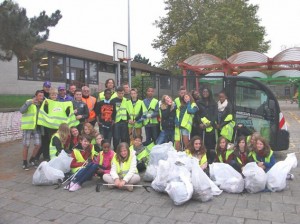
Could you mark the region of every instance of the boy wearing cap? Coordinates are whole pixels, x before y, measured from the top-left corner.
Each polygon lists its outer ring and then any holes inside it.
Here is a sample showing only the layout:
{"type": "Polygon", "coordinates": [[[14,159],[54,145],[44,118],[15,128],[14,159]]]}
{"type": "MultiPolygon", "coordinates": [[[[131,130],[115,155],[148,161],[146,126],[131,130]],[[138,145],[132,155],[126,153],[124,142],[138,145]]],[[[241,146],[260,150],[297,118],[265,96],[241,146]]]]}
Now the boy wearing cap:
{"type": "Polygon", "coordinates": [[[42,90],[44,93],[44,98],[49,98],[49,93],[51,86],[51,85],[50,81],[45,81],[43,85],[43,90],[42,90]]]}
{"type": "Polygon", "coordinates": [[[66,94],[67,93],[66,90],[65,86],[59,86],[58,89],[58,96],[57,100],[61,102],[72,101],[73,99],[72,97],[66,94]]]}

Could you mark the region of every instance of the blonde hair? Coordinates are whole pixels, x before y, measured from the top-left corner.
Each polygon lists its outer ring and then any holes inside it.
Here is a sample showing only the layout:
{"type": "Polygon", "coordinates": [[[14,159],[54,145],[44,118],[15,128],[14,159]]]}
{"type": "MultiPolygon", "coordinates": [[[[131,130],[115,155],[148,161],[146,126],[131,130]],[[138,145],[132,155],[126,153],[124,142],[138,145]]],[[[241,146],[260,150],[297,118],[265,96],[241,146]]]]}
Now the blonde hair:
{"type": "MultiPolygon", "coordinates": [[[[167,109],[168,106],[165,99],[167,98],[165,97],[169,97],[172,101],[172,97],[171,97],[168,95],[163,95],[161,101],[160,109],[161,108],[163,110],[167,109]]],[[[171,110],[173,110],[175,105],[174,102],[171,106],[171,110]]]]}
{"type": "Polygon", "coordinates": [[[54,87],[51,87],[49,90],[49,94],[58,94],[58,89],[54,87]]]}
{"type": "Polygon", "coordinates": [[[58,131],[59,137],[60,135],[60,139],[63,145],[64,144],[65,144],[68,139],[68,138],[70,134],[70,129],[68,125],[69,124],[63,123],[61,124],[60,125],[58,131]]]}

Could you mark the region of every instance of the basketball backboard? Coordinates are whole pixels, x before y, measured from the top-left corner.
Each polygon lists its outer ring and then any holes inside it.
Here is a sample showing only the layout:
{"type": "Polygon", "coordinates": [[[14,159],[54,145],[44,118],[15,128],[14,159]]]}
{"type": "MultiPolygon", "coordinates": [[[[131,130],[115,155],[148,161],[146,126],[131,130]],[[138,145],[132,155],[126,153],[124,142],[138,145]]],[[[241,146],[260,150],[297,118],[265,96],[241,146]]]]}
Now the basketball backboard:
{"type": "Polygon", "coordinates": [[[127,62],[127,46],[116,42],[113,42],[113,60],[116,61],[121,62],[119,61],[123,62],[127,62]]]}

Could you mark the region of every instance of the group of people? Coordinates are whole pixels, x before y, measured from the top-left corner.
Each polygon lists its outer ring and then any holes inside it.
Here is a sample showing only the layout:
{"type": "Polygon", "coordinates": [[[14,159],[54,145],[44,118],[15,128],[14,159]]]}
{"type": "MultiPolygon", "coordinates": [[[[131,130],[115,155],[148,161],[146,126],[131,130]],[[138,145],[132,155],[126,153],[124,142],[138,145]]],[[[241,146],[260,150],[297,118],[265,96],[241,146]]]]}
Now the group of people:
{"type": "Polygon", "coordinates": [[[98,94],[98,99],[90,95],[90,90],[86,85],[79,89],[71,84],[68,95],[65,88],[61,86],[57,89],[52,87],[50,82],[45,82],[42,90],[37,90],[33,99],[26,101],[20,110],[22,114],[21,128],[23,132],[23,169],[28,170],[28,151],[31,135],[35,145],[29,163],[36,166],[42,152],[44,160],[50,160],[58,156],[62,150],[69,154],[73,159],[71,163],[71,172],[77,175],[66,188],[70,191],[75,191],[81,188],[82,184],[96,175],[100,176],[107,182],[109,187],[125,188],[130,191],[134,190],[132,186],[140,181],[139,172],[145,171],[148,161],[152,146],[172,141],[177,151],[185,150],[187,155],[199,158],[199,166],[208,173],[208,164],[214,162],[221,162],[228,163],[240,172],[247,162],[254,161],[267,172],[275,162],[274,155],[267,142],[262,137],[255,133],[247,137],[241,136],[236,140],[234,134],[235,123],[233,119],[232,107],[224,92],[220,92],[218,102],[215,102],[209,88],[204,87],[200,94],[196,91],[188,93],[185,87],[180,88],[178,97],[173,101],[172,97],[164,95],[160,101],[154,97],[154,87],[147,88],[145,99],[139,99],[138,90],[134,88],[130,89],[128,83],[116,88],[113,78],[105,81],[106,89],[98,94]],[[142,128],[144,127],[146,138],[143,143],[142,128]],[[94,128],[97,122],[99,131],[94,128]],[[237,142],[236,146],[231,142],[237,142]]]}

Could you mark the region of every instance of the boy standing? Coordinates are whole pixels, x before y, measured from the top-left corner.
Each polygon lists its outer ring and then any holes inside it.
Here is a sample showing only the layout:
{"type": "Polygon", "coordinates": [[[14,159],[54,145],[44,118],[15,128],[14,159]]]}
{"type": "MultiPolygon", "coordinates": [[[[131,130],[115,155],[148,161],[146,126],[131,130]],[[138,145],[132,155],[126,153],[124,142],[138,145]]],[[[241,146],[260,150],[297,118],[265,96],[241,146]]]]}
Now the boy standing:
{"type": "Polygon", "coordinates": [[[42,90],[37,90],[34,97],[35,98],[27,100],[24,104],[20,109],[21,114],[22,112],[21,125],[21,130],[23,130],[23,142],[22,140],[23,148],[23,169],[25,170],[29,170],[27,160],[30,143],[31,136],[33,136],[34,142],[34,148],[30,159],[29,162],[33,165],[37,166],[36,156],[41,146],[41,131],[39,126],[37,126],[37,119],[40,107],[44,99],[44,94],[42,90]]]}

